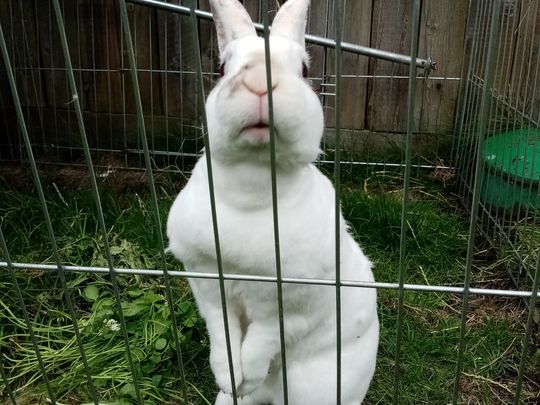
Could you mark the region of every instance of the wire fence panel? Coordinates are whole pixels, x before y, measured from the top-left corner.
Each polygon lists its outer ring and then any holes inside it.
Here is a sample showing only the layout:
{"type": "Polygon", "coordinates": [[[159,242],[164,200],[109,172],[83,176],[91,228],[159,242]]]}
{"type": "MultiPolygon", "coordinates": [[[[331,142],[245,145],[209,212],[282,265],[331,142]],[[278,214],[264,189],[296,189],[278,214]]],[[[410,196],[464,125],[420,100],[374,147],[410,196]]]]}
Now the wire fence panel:
{"type": "MultiPolygon", "coordinates": [[[[537,133],[539,126],[535,116],[538,111],[538,92],[535,80],[539,66],[537,25],[539,17],[537,2],[524,1],[484,2],[471,3],[467,35],[472,45],[469,50],[470,67],[465,74],[462,89],[464,96],[460,104],[462,120],[456,129],[458,138],[454,161],[460,177],[460,193],[466,197],[472,195],[471,218],[477,216],[479,227],[471,226],[471,233],[475,228],[496,247],[514,258],[506,266],[514,282],[518,285],[530,287],[533,291],[538,288],[537,267],[538,250],[534,241],[536,233],[538,205],[533,202],[539,191],[535,175],[538,152],[537,147],[537,133]],[[494,148],[494,141],[505,138],[505,142],[494,148]],[[510,161],[509,166],[502,165],[501,161],[510,161]],[[518,167],[518,171],[511,171],[512,167],[518,167]],[[531,260],[524,259],[531,254],[531,260]]],[[[537,310],[536,293],[528,304],[529,312],[514,397],[511,402],[517,404],[522,402],[521,392],[522,376],[530,342],[530,326],[529,319],[537,310]]],[[[458,389],[456,376],[454,390],[458,389]]],[[[459,399],[454,393],[454,403],[459,399]]]]}
{"type": "MultiPolygon", "coordinates": [[[[512,141],[515,147],[502,143],[497,150],[491,145],[498,137],[491,137],[486,149],[479,158],[485,178],[481,194],[479,219],[482,232],[493,244],[508,245],[519,262],[524,263],[528,254],[536,257],[537,250],[526,241],[535,232],[527,229],[530,224],[535,224],[537,212],[535,205],[538,188],[535,178],[537,145],[539,123],[535,117],[538,113],[538,92],[535,79],[538,73],[538,44],[535,25],[538,20],[538,3],[528,1],[514,2],[504,2],[499,16],[501,28],[494,41],[497,51],[492,64],[487,63],[484,56],[487,49],[489,21],[488,16],[492,6],[491,2],[481,2],[472,6],[470,19],[474,21],[470,26],[468,35],[474,42],[471,54],[472,67],[465,83],[466,95],[462,104],[464,122],[458,129],[459,139],[455,157],[455,164],[461,171],[460,193],[464,195],[472,191],[472,186],[475,176],[470,158],[479,147],[477,134],[480,127],[475,126],[480,94],[487,87],[489,94],[489,109],[487,127],[487,134],[502,137],[507,134],[506,142],[512,141]],[[513,168],[502,167],[498,160],[493,163],[485,158],[510,160],[517,159],[521,173],[507,175],[503,172],[513,168]],[[492,86],[486,83],[486,66],[493,65],[495,78],[492,86]],[[514,157],[518,149],[522,154],[514,157]]],[[[510,273],[515,282],[521,285],[532,285],[535,263],[533,258],[524,268],[510,273]]]]}
{"type": "Polygon", "coordinates": [[[534,0],[429,1],[411,0],[313,0],[308,13],[306,42],[311,61],[308,79],[324,108],[325,126],[317,167],[332,179],[335,194],[335,221],[330,238],[335,238],[335,278],[292,277],[282,273],[288,262],[280,220],[274,101],[269,34],[272,18],[283,1],[249,0],[242,1],[264,41],[269,113],[272,228],[275,275],[229,273],[223,262],[223,239],[205,107],[206,97],[219,77],[218,48],[208,1],[118,0],[114,1],[7,0],[0,2],[0,292],[0,401],[13,404],[36,403],[213,403],[216,391],[209,363],[209,341],[186,280],[210,280],[218,285],[233,404],[242,405],[235,373],[230,313],[236,304],[226,297],[232,282],[275,287],[283,404],[291,402],[283,294],[292,286],[335,290],[336,381],[335,404],[343,399],[342,294],[346,289],[377,290],[381,330],[377,369],[365,403],[536,403],[540,389],[537,379],[538,319],[540,288],[540,88],[540,3],[534,0]],[[175,196],[184,186],[194,163],[205,154],[216,273],[190,272],[168,254],[163,222],[175,196]],[[342,276],[340,214],[374,264],[375,282],[348,280],[342,276]]]}

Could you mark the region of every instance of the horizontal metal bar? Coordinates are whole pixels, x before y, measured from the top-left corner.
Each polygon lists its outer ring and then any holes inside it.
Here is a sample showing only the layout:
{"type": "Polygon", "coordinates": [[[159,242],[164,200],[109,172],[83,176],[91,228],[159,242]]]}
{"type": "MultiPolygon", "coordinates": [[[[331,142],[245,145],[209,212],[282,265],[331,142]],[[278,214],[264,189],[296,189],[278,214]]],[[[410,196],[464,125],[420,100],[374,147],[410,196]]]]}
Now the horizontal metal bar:
{"type": "MultiPolygon", "coordinates": [[[[126,67],[124,68],[88,68],[81,67],[71,69],[77,73],[81,72],[86,73],[129,73],[130,69],[126,67]]],[[[29,71],[60,72],[66,72],[67,68],[60,66],[43,67],[35,66],[15,66],[13,70],[22,72],[29,71]]],[[[141,68],[137,67],[137,72],[163,74],[163,73],[180,74],[191,74],[195,76],[196,72],[191,70],[171,69],[147,68],[141,68]]],[[[203,72],[203,75],[207,76],[208,75],[219,76],[219,72],[203,72]]]]}
{"type": "MultiPolygon", "coordinates": [[[[359,161],[347,161],[342,159],[340,163],[344,165],[371,166],[401,168],[405,167],[405,163],[387,163],[381,162],[359,161]]],[[[441,165],[412,164],[411,163],[411,168],[418,169],[426,169],[449,170],[454,170],[455,168],[451,166],[441,165]]],[[[319,163],[330,164],[334,162],[330,160],[321,160],[314,163],[319,163]]]]}
{"type": "MultiPolygon", "coordinates": [[[[403,64],[411,64],[411,58],[410,56],[363,46],[346,42],[341,42],[341,50],[348,52],[375,58],[403,64]]],[[[305,37],[306,42],[331,48],[335,48],[336,44],[335,40],[308,34],[306,34],[305,37]]],[[[436,62],[432,61],[432,59],[428,57],[427,59],[416,58],[416,67],[423,68],[427,76],[432,70],[436,70],[436,62]]],[[[258,30],[258,23],[254,25],[258,30]]],[[[139,2],[143,0],[135,0],[139,2]]]]}
{"type": "MultiPolygon", "coordinates": [[[[391,80],[409,80],[409,76],[405,76],[383,75],[355,75],[351,74],[349,75],[341,75],[341,78],[346,79],[375,79],[380,80],[384,79],[391,80]]],[[[445,81],[452,81],[459,82],[461,79],[461,77],[439,76],[419,76],[414,80],[445,81]]],[[[321,86],[335,86],[335,83],[321,83],[321,86]]],[[[315,80],[324,80],[319,77],[313,77],[309,76],[308,79],[315,80]]],[[[327,75],[323,78],[325,79],[337,77],[334,75],[327,75]]]]}
{"type": "MultiPolygon", "coordinates": [[[[407,291],[443,293],[460,294],[464,294],[464,287],[412,284],[404,284],[403,289],[407,291]]],[[[527,298],[532,296],[532,291],[507,290],[478,288],[470,288],[468,293],[476,295],[499,296],[523,298],[527,298]]],[[[346,280],[341,280],[340,285],[343,287],[354,287],[399,290],[399,283],[374,282],[370,282],[346,280]]],[[[287,277],[283,277],[281,282],[291,284],[334,286],[336,285],[335,280],[327,279],[295,278],[287,277]]],[[[224,280],[230,280],[260,282],[277,282],[277,278],[272,276],[263,276],[232,274],[224,274],[224,280]]],[[[12,269],[18,270],[50,271],[52,272],[59,271],[56,265],[30,263],[11,263],[12,269]]],[[[116,274],[148,276],[164,276],[164,270],[114,268],[116,274]]],[[[168,276],[186,278],[219,279],[218,273],[202,273],[182,271],[168,271],[168,276]]],[[[63,267],[64,271],[73,272],[83,272],[101,274],[109,274],[109,268],[105,267],[77,266],[67,265],[63,267]]],[[[0,268],[8,268],[7,262],[0,261],[0,268]]],[[[540,299],[540,291],[536,294],[540,299]]]]}
{"type": "MultiPolygon", "coordinates": [[[[408,80],[408,76],[397,75],[357,74],[344,74],[340,77],[350,79],[373,79],[408,80]]],[[[149,68],[139,68],[138,66],[137,71],[141,73],[170,74],[193,75],[197,72],[189,70],[149,68]]],[[[73,72],[90,73],[125,73],[129,72],[129,68],[73,68],[73,72]]],[[[63,72],[67,69],[61,66],[57,67],[18,66],[14,66],[14,71],[26,72],[30,71],[63,72]]],[[[461,77],[431,76],[420,76],[415,79],[418,80],[441,81],[460,81],[461,77]]],[[[335,78],[335,75],[329,74],[324,77],[310,76],[307,77],[308,80],[322,81],[329,78],[335,78]]],[[[203,76],[211,76],[220,77],[220,72],[203,72],[203,76]]],[[[320,86],[335,86],[335,83],[326,83],[322,82],[320,86]]]]}
{"type": "MultiPolygon", "coordinates": [[[[393,79],[407,80],[410,78],[408,76],[396,75],[387,75],[389,74],[382,75],[378,75],[374,74],[370,75],[366,74],[344,74],[340,77],[350,79],[393,79]]],[[[415,77],[415,80],[443,81],[461,81],[460,77],[433,76],[427,77],[423,76],[415,77]]],[[[335,84],[327,83],[322,83],[321,86],[335,86],[335,84]]],[[[334,78],[336,75],[326,75],[325,78],[334,78]]],[[[308,77],[308,79],[316,80],[321,78],[313,77],[308,77]]]]}
{"type": "MultiPolygon", "coordinates": [[[[410,64],[412,60],[410,56],[363,46],[345,42],[341,42],[341,49],[348,52],[362,55],[384,60],[405,64],[410,64]]],[[[136,4],[155,8],[189,16],[191,12],[188,7],[167,3],[156,0],[127,0],[128,2],[136,4]]],[[[305,37],[306,42],[324,46],[330,48],[335,48],[336,44],[335,40],[318,36],[306,34],[305,37]]],[[[436,63],[429,58],[426,59],[416,58],[416,66],[423,69],[427,76],[431,70],[436,70],[436,63]]],[[[213,20],[212,13],[196,9],[195,14],[198,18],[208,20],[213,20]]],[[[264,29],[263,24],[255,23],[255,28],[262,32],[264,29]]]]}
{"type": "MultiPolygon", "coordinates": [[[[349,161],[341,159],[340,164],[344,165],[367,166],[387,167],[400,168],[404,167],[405,163],[392,163],[364,161],[349,161]]],[[[197,158],[202,157],[202,152],[201,154],[186,152],[176,152],[155,150],[151,151],[151,155],[156,156],[182,157],[197,158]]],[[[126,153],[139,155],[143,153],[143,151],[138,149],[114,149],[90,148],[90,152],[103,153],[126,153]]],[[[440,165],[418,164],[412,164],[410,168],[419,169],[425,169],[429,170],[433,169],[440,170],[455,170],[454,166],[440,165]]],[[[48,145],[48,147],[60,150],[82,151],[84,148],[66,146],[48,145]]],[[[76,166],[86,166],[75,163],[68,163],[68,164],[52,162],[40,162],[40,164],[65,165],[76,166]]],[[[320,164],[333,164],[334,160],[318,160],[314,162],[320,164]]],[[[42,147],[43,145],[33,145],[35,147],[42,147]]],[[[99,167],[106,167],[103,165],[96,165],[99,167]]],[[[128,167],[117,167],[120,168],[125,169],[128,167]]],[[[132,169],[138,169],[140,168],[134,167],[132,169]]],[[[159,168],[152,170],[160,170],[159,168]]]]}

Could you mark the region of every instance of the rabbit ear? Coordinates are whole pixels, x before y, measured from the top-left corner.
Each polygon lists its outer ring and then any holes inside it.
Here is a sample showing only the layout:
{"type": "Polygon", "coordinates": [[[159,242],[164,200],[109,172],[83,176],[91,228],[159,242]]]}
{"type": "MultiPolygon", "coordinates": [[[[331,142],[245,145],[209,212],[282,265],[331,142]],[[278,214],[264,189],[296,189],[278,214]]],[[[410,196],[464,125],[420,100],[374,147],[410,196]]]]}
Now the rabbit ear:
{"type": "Polygon", "coordinates": [[[210,0],[210,5],[212,10],[217,33],[219,51],[222,52],[230,42],[236,39],[247,36],[256,36],[255,28],[249,15],[242,5],[236,0],[210,0]]]}
{"type": "Polygon", "coordinates": [[[289,0],[281,6],[273,21],[271,29],[271,35],[277,35],[285,37],[300,44],[303,47],[305,47],[305,41],[304,37],[305,33],[308,7],[310,2],[309,0],[289,0]]]}

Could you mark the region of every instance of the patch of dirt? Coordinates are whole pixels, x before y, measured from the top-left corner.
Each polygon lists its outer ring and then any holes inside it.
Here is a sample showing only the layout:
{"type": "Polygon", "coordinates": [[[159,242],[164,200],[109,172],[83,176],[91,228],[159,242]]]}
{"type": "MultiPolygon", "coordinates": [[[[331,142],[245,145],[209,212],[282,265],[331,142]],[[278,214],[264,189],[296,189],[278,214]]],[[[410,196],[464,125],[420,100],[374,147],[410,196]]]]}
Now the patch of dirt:
{"type": "MultiPolygon", "coordinates": [[[[500,380],[493,380],[480,375],[476,375],[463,373],[460,380],[461,404],[475,405],[498,404],[509,404],[513,402],[515,396],[516,382],[516,376],[509,376],[509,379],[504,378],[500,380]]],[[[536,404],[540,403],[540,384],[525,377],[523,381],[521,396],[521,403],[528,405],[536,404]]]]}
{"type": "Polygon", "coordinates": [[[444,167],[444,162],[440,161],[438,162],[441,167],[437,167],[431,172],[430,176],[432,180],[443,183],[445,187],[449,185],[455,184],[456,178],[455,170],[450,169],[444,167]]]}
{"type": "MultiPolygon", "coordinates": [[[[487,319],[494,318],[506,320],[512,323],[524,324],[526,320],[527,312],[523,302],[518,298],[490,296],[471,296],[469,300],[468,317],[467,323],[468,327],[482,327],[487,319]]],[[[447,314],[460,315],[462,310],[463,300],[462,296],[450,296],[446,302],[447,304],[445,308],[441,310],[441,315],[447,314]]]]}
{"type": "MultiPolygon", "coordinates": [[[[96,178],[99,184],[116,191],[123,192],[127,191],[138,192],[149,191],[148,177],[145,170],[127,169],[119,167],[123,163],[109,159],[104,159],[94,166],[96,178]]],[[[65,165],[43,164],[38,167],[40,179],[44,187],[53,184],[60,189],[70,189],[83,190],[91,188],[91,178],[85,165],[65,165]]],[[[20,164],[11,164],[9,166],[0,164],[0,183],[18,189],[27,189],[33,187],[33,179],[30,169],[20,164]]],[[[154,176],[156,187],[165,182],[172,185],[175,190],[181,190],[187,181],[187,176],[180,173],[169,173],[155,170],[154,176]]]]}

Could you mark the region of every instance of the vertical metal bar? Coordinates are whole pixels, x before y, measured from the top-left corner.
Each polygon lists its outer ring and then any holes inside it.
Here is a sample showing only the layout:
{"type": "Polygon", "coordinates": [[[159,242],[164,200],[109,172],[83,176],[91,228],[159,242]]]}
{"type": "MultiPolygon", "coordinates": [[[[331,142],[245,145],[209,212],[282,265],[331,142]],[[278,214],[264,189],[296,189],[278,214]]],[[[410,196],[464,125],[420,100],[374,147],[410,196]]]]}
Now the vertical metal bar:
{"type": "MultiPolygon", "coordinates": [[[[55,402],[55,396],[50,384],[50,382],[46,370],[39,348],[28,312],[22,294],[8,250],[7,244],[3,234],[2,228],[0,226],[0,246],[4,252],[4,256],[12,279],[13,284],[15,287],[15,291],[27,328],[37,361],[40,372],[50,398],[53,403],[55,402]]],[[[1,25],[0,27],[0,36],[1,34],[1,25]]]]}
{"type": "Polygon", "coordinates": [[[13,390],[11,387],[7,374],[5,372],[3,364],[3,359],[4,355],[0,352],[0,376],[4,383],[5,388],[8,393],[10,400],[13,405],[17,405],[17,404],[13,390]]]}
{"type": "MultiPolygon", "coordinates": [[[[127,130],[127,126],[126,109],[127,111],[126,102],[126,81],[125,74],[121,74],[122,102],[122,113],[123,143],[124,151],[128,150],[127,130]]],[[[126,65],[125,61],[125,57],[122,46],[121,48],[120,57],[122,70],[123,68],[124,70],[126,65]]],[[[125,167],[129,167],[128,154],[127,152],[124,152],[124,159],[125,167]]],[[[124,43],[123,35],[123,30],[120,30],[120,44],[124,43]]]]}
{"type": "Polygon", "coordinates": [[[484,87],[482,92],[478,128],[478,138],[476,162],[473,193],[473,199],[471,212],[464,284],[463,305],[461,314],[460,335],[453,390],[453,395],[452,404],[456,405],[458,401],[460,382],[465,346],[465,340],[467,315],[469,302],[469,292],[471,277],[475,238],[477,221],[478,217],[480,199],[480,191],[483,178],[482,163],[482,148],[487,128],[487,122],[489,111],[490,88],[492,87],[494,78],[494,56],[496,40],[500,22],[499,15],[501,8],[501,0],[494,0],[492,7],[491,24],[489,34],[488,46],[486,60],[486,66],[484,87]]]}
{"type": "Polygon", "coordinates": [[[197,92],[203,102],[203,108],[201,109],[202,119],[202,134],[205,146],[205,150],[208,178],[209,193],[213,228],[214,239],[216,251],[217,266],[219,279],[219,284],[224,324],[224,329],[230,377],[231,378],[232,396],[234,405],[238,405],[232,356],[227,308],[223,271],[223,267],[219,234],[215,197],[213,174],[211,159],[211,152],[207,129],[207,121],[206,112],[204,106],[204,84],[202,74],[202,64],[199,51],[200,49],[197,17],[195,13],[196,7],[196,0],[190,0],[189,5],[191,14],[190,15],[193,43],[193,48],[195,51],[195,62],[197,86],[197,92]]]}
{"type": "MultiPolygon", "coordinates": [[[[402,335],[402,328],[404,293],[403,285],[405,278],[406,255],[407,221],[410,179],[411,173],[411,142],[415,126],[415,119],[414,115],[416,88],[416,66],[411,64],[409,70],[407,104],[407,129],[405,149],[405,167],[403,189],[403,198],[401,218],[400,245],[399,270],[398,280],[399,284],[398,297],[398,314],[396,326],[396,342],[393,395],[393,404],[399,404],[399,396],[400,358],[402,335]]],[[[419,29],[421,10],[421,4],[420,0],[414,0],[411,12],[411,40],[410,45],[411,53],[411,57],[417,58],[418,50],[419,29]]]]}
{"type": "MultiPolygon", "coordinates": [[[[151,142],[152,150],[155,151],[155,133],[154,100],[154,89],[153,80],[154,76],[153,61],[152,20],[152,15],[148,15],[148,43],[150,44],[148,52],[149,58],[148,74],[150,87],[150,130],[151,142]]],[[[146,156],[144,156],[146,170],[151,174],[148,175],[153,177],[152,172],[152,168],[146,164],[147,162],[146,156]]],[[[141,138],[144,132],[144,138],[148,139],[145,126],[140,129],[141,138]]],[[[159,229],[160,236],[161,234],[161,226],[159,229]]],[[[163,258],[165,256],[163,247],[163,258]]],[[[143,142],[143,152],[145,150],[143,142]]],[[[148,149],[148,144],[145,148],[148,149]]],[[[157,198],[156,200],[156,207],[157,205],[157,198]]],[[[156,31],[158,28],[156,26],[156,31]]],[[[126,35],[126,40],[128,39],[126,35]]],[[[140,102],[140,96],[139,99],[140,102]]],[[[142,112],[142,106],[141,109],[142,112]]]]}
{"type": "MultiPolygon", "coordinates": [[[[183,71],[184,59],[184,55],[182,47],[180,47],[179,51],[178,66],[178,70],[183,71]]],[[[178,43],[182,44],[184,39],[182,35],[182,28],[180,22],[174,26],[177,28],[178,43]]],[[[178,90],[180,94],[184,94],[184,77],[185,73],[182,72],[179,77],[180,78],[179,83],[178,90]]],[[[184,128],[184,121],[182,120],[180,124],[180,138],[183,144],[185,139],[184,128]]],[[[183,152],[181,155],[181,169],[186,170],[185,158],[183,152]]],[[[184,104],[182,101],[180,104],[180,117],[184,117],[184,104]]],[[[174,159],[175,165],[177,167],[177,158],[174,159]]],[[[182,17],[176,16],[177,19],[182,17]]],[[[180,0],[177,1],[180,2],[180,0]]]]}
{"type": "Polygon", "coordinates": [[[288,394],[287,375],[284,325],[283,306],[282,278],[280,248],[277,194],[276,160],[275,145],[275,135],[273,109],[272,79],[269,34],[269,19],[268,0],[262,0],[262,8],[264,32],[265,56],[268,104],[269,113],[268,117],[269,123],[270,141],[271,180],[273,224],[277,283],[276,281],[278,304],[278,312],[282,369],[283,391],[283,400],[285,405],[288,404],[288,394]]]}
{"type": "MultiPolygon", "coordinates": [[[[63,291],[65,295],[71,320],[74,328],[74,333],[87,379],[88,386],[90,395],[96,405],[98,404],[97,395],[94,387],[83,344],[81,338],[70,290],[67,286],[65,275],[58,249],[47,204],[32,149],[29,136],[24,118],[8,53],[1,24],[0,25],[0,46],[12,94],[18,122],[25,145],[32,174],[44,215],[45,222],[53,253],[53,256],[58,268],[58,272],[63,291]]],[[[51,391],[51,403],[56,403],[55,397],[51,391]]]]}
{"type": "Polygon", "coordinates": [[[58,0],[53,0],[53,4],[63,52],[64,56],[68,81],[72,96],[72,102],[74,106],[84,151],[85,158],[89,173],[98,216],[98,222],[102,235],[104,246],[105,255],[107,259],[108,266],[117,306],[118,316],[120,320],[126,351],[126,356],[133,379],[133,383],[137,400],[142,404],[142,399],[136,371],[132,357],[127,330],[126,324],[121,305],[121,298],[111,255],[100,196],[89,148],[81,109],[67,42],[63,19],[60,7],[58,0]]]}
{"type": "MultiPolygon", "coordinates": [[[[140,139],[142,143],[144,151],[144,157],[148,183],[150,188],[153,208],[155,216],[157,234],[160,251],[161,266],[164,273],[164,280],[167,300],[171,305],[172,309],[173,297],[167,268],[164,241],[162,231],[162,224],[159,212],[159,207],[152,168],[145,126],[143,109],[137,72],[137,68],[128,17],[125,0],[119,0],[121,18],[128,58],[135,101],[140,139]]],[[[180,341],[178,337],[178,327],[174,311],[171,310],[171,329],[176,348],[177,360],[180,370],[180,375],[184,400],[187,401],[187,393],[180,341]]]]}
{"type": "MultiPolygon", "coordinates": [[[[170,151],[169,140],[169,117],[168,84],[168,72],[169,68],[168,61],[169,54],[168,49],[168,31],[169,17],[168,13],[164,13],[164,37],[163,39],[164,43],[163,47],[164,51],[163,61],[164,61],[163,65],[162,80],[164,79],[163,93],[163,114],[165,118],[165,149],[168,153],[170,151]]],[[[170,155],[171,154],[167,153],[166,160],[166,166],[169,167],[170,165],[170,155]]],[[[180,18],[177,16],[172,16],[172,18],[180,18]]]]}
{"type": "MultiPolygon", "coordinates": [[[[321,81],[320,85],[323,94],[320,97],[323,108],[328,104],[329,97],[326,93],[325,88],[326,80],[330,81],[331,77],[328,73],[329,68],[328,64],[329,54],[328,48],[324,46],[323,51],[322,62],[321,81]]],[[[326,17],[326,24],[324,28],[324,36],[327,37],[329,36],[329,27],[331,8],[330,2],[334,0],[326,0],[325,8],[324,13],[326,17]]],[[[323,136],[322,143],[322,150],[327,152],[327,144],[326,137],[323,136]]]]}
{"type": "MultiPolygon", "coordinates": [[[[538,49],[535,66],[535,73],[533,81],[534,85],[533,96],[538,93],[538,83],[540,67],[540,49],[538,49]]],[[[533,211],[535,217],[537,214],[537,210],[529,204],[527,204],[525,212],[525,217],[529,217],[531,208],[533,211]]],[[[531,163],[531,167],[535,167],[537,159],[538,153],[535,146],[535,152],[533,155],[533,160],[531,163]]],[[[534,182],[531,181],[529,184],[528,191],[529,195],[533,195],[534,182]]],[[[534,110],[535,103],[531,103],[529,116],[532,118],[534,110]]],[[[530,134],[531,129],[529,126],[528,133],[530,134]]],[[[533,219],[533,223],[535,223],[533,219]]],[[[537,191],[540,192],[540,190],[537,191]]]]}
{"type": "MultiPolygon", "coordinates": [[[[51,102],[53,111],[54,121],[54,129],[55,145],[56,159],[59,163],[61,161],[60,156],[60,150],[57,145],[61,145],[59,135],[59,127],[58,106],[58,102],[57,98],[56,91],[52,91],[52,98],[51,102]]],[[[57,88],[56,83],[56,72],[54,60],[54,52],[50,52],[50,77],[52,88],[55,89],[57,88]]],[[[48,38],[51,44],[54,43],[52,32],[52,19],[53,19],[52,15],[51,6],[50,2],[46,2],[48,3],[48,19],[49,23],[48,32],[48,38]]]]}
{"type": "MultiPolygon", "coordinates": [[[[114,148],[112,121],[113,123],[112,102],[112,95],[111,74],[110,51],[110,45],[108,40],[105,48],[106,60],[106,74],[108,111],[109,133],[109,146],[111,150],[114,148]]],[[[109,38],[109,8],[105,6],[105,38],[109,38]]],[[[97,96],[96,98],[96,104],[97,102],[97,96]]]]}
{"type": "MultiPolygon", "coordinates": [[[[82,26],[80,18],[80,2],[75,2],[76,22],[77,49],[77,53],[71,57],[78,64],[77,81],[79,88],[84,89],[83,80],[82,66],[81,49],[81,26],[82,26]]],[[[96,127],[95,147],[97,151],[101,150],[99,139],[99,132],[96,127]]],[[[73,156],[73,152],[75,149],[75,145],[71,144],[70,147],[71,158],[70,161],[74,161],[73,156]]],[[[92,58],[96,57],[95,56],[93,42],[91,48],[92,58]]],[[[92,20],[93,12],[90,21],[91,27],[94,27],[93,18],[92,20]]],[[[98,114],[95,114],[94,119],[97,123],[98,114]]],[[[95,62],[93,65],[93,70],[95,75],[95,62]]],[[[99,153],[98,151],[95,156],[99,159],[99,153]]],[[[96,94],[95,100],[97,103],[97,93],[93,93],[96,94]]],[[[64,1],[64,14],[66,9],[64,1]]],[[[66,78],[66,82],[68,82],[69,78],[66,78]]],[[[93,37],[93,33],[91,36],[93,37]]]]}
{"type": "MultiPolygon", "coordinates": [[[[451,52],[444,52],[442,67],[442,78],[441,88],[443,92],[448,90],[451,85],[449,78],[456,75],[448,68],[450,65],[450,58],[452,58],[451,52]]],[[[452,0],[444,0],[444,6],[441,6],[442,15],[447,16],[448,27],[453,26],[459,18],[459,14],[453,12],[452,0]]],[[[443,49],[451,49],[451,43],[454,42],[453,34],[451,29],[445,29],[444,40],[442,44],[443,49]]],[[[441,125],[443,114],[443,109],[437,109],[437,112],[435,124],[436,131],[438,132],[441,125]]],[[[441,136],[436,136],[436,141],[435,156],[437,157],[441,156],[441,136]]],[[[444,144],[444,156],[447,162],[452,159],[453,145],[455,137],[452,137],[451,153],[448,156],[446,142],[444,144]]],[[[423,97],[422,104],[427,101],[428,85],[423,86],[423,94],[427,97],[423,97]]],[[[424,37],[427,43],[430,39],[429,30],[424,30],[424,37]]],[[[461,54],[461,55],[462,67],[463,65],[465,49],[461,54]]],[[[420,170],[417,170],[416,177],[420,177],[420,170]]],[[[432,131],[428,122],[426,127],[432,131]]],[[[455,109],[454,118],[456,118],[457,109],[455,109]]],[[[458,91],[458,97],[455,101],[459,100],[459,88],[458,91]]],[[[467,24],[467,17],[465,20],[465,24],[467,24]]]]}
{"type": "Polygon", "coordinates": [[[334,172],[335,194],[334,208],[335,210],[335,255],[336,301],[336,404],[341,405],[341,269],[340,256],[341,214],[340,198],[341,190],[341,169],[340,165],[341,153],[341,121],[342,87],[342,49],[341,45],[343,37],[343,0],[335,0],[334,7],[335,40],[336,42],[335,55],[335,139],[334,172]]]}
{"type": "MultiPolygon", "coordinates": [[[[471,86],[470,81],[468,84],[471,90],[470,101],[465,107],[466,111],[464,115],[467,119],[466,127],[462,136],[463,141],[460,146],[458,154],[461,158],[460,170],[463,173],[460,191],[464,194],[469,181],[468,174],[469,169],[468,164],[470,160],[468,158],[472,153],[474,142],[474,137],[472,129],[474,121],[470,118],[475,111],[478,97],[478,91],[476,87],[471,86]]],[[[482,21],[481,16],[483,12],[486,0],[482,0],[482,3],[474,2],[470,2],[471,10],[474,10],[475,15],[475,19],[473,31],[473,45],[471,51],[471,56],[470,79],[474,76],[479,64],[481,63],[480,52],[482,41],[481,35],[476,32],[482,21]]]]}
{"type": "MultiPolygon", "coordinates": [[[[453,160],[451,165],[458,168],[461,160],[461,156],[458,152],[461,148],[462,143],[465,142],[463,131],[465,124],[465,113],[469,102],[471,84],[470,83],[472,68],[473,57],[471,52],[467,55],[465,50],[463,54],[464,68],[464,73],[461,78],[459,94],[461,101],[456,114],[456,120],[454,126],[454,135],[452,145],[452,150],[451,155],[453,160]]],[[[471,38],[465,40],[465,49],[472,49],[473,39],[471,38]]]]}
{"type": "MultiPolygon", "coordinates": [[[[92,63],[93,92],[96,96],[94,99],[94,111],[99,111],[98,106],[97,76],[96,69],[97,71],[96,60],[96,47],[95,34],[94,11],[94,2],[91,5],[91,18],[90,16],[91,25],[90,29],[91,33],[91,41],[92,63]]],[[[99,118],[97,118],[101,115],[96,113],[94,116],[94,121],[96,137],[96,148],[98,152],[100,149],[99,145],[100,141],[99,118]]],[[[83,88],[83,78],[81,73],[80,80],[80,88],[83,88]]],[[[101,138],[105,138],[101,143],[105,146],[107,143],[106,137],[102,135],[101,138]]],[[[105,52],[108,58],[108,43],[107,43],[105,52]]],[[[95,155],[99,160],[99,152],[95,155]]],[[[81,72],[82,70],[82,63],[80,62],[81,72]]],[[[79,54],[81,48],[79,43],[79,54]]],[[[79,57],[80,61],[81,59],[80,55],[79,57]]],[[[106,149],[106,146],[103,147],[106,149]]],[[[100,7],[99,5],[96,7],[100,7]]],[[[110,104],[110,98],[109,101],[110,104]]]]}
{"type": "MultiPolygon", "coordinates": [[[[475,89],[470,82],[474,71],[474,67],[477,62],[477,54],[476,50],[478,46],[479,39],[478,35],[474,35],[474,29],[478,26],[479,16],[478,8],[480,3],[474,2],[469,2],[468,18],[465,41],[465,48],[469,50],[469,60],[463,63],[468,63],[467,70],[467,74],[461,77],[466,90],[466,94],[463,100],[460,112],[460,122],[458,135],[459,137],[454,153],[455,159],[453,163],[458,168],[460,173],[465,173],[465,165],[463,162],[464,152],[466,148],[467,142],[470,142],[470,136],[467,130],[472,120],[468,119],[476,96],[475,89]],[[473,23],[469,23],[472,13],[475,15],[473,23]],[[468,45],[470,42],[470,48],[468,45]]],[[[466,174],[463,174],[459,183],[459,193],[465,195],[466,174]]]]}
{"type": "Polygon", "coordinates": [[[463,131],[465,112],[468,103],[470,91],[470,80],[472,68],[473,56],[472,50],[474,47],[474,39],[469,36],[468,28],[470,24],[472,9],[472,2],[469,2],[466,24],[466,31],[464,39],[464,48],[462,54],[462,67],[459,90],[458,91],[458,107],[456,111],[454,125],[454,134],[452,142],[451,153],[452,161],[450,166],[458,167],[459,163],[459,156],[457,152],[463,139],[463,131]]]}
{"type": "MultiPolygon", "coordinates": [[[[470,118],[476,113],[478,115],[478,108],[479,90],[475,85],[471,104],[469,108],[468,120],[468,129],[466,133],[468,137],[467,141],[463,143],[462,157],[464,157],[463,166],[463,184],[469,187],[472,180],[472,167],[473,161],[469,158],[473,155],[475,146],[477,143],[474,131],[475,120],[470,118]]],[[[476,46],[473,52],[475,59],[472,69],[472,76],[479,75],[478,71],[481,70],[482,62],[482,48],[485,43],[485,34],[482,32],[475,32],[475,44],[476,46]]],[[[482,3],[478,6],[476,2],[477,18],[475,28],[478,29],[485,23],[484,16],[489,8],[489,0],[482,0],[482,3]]]]}

